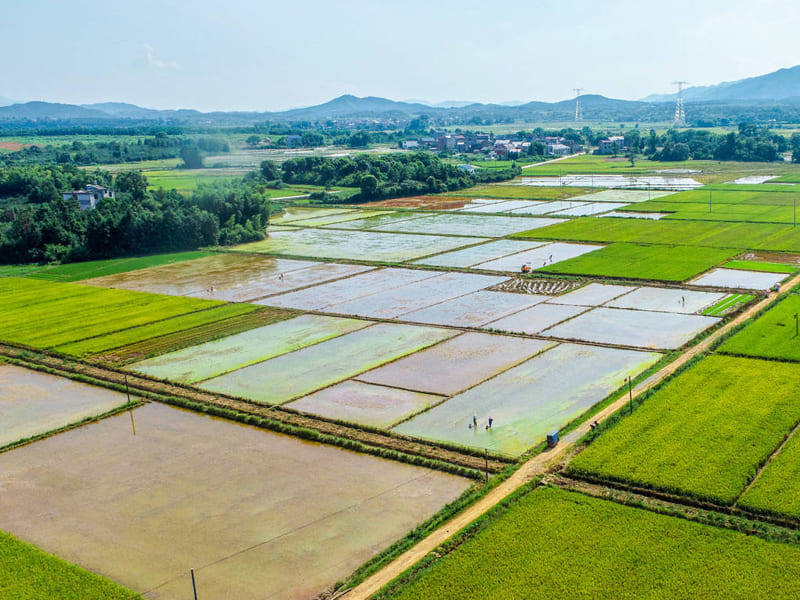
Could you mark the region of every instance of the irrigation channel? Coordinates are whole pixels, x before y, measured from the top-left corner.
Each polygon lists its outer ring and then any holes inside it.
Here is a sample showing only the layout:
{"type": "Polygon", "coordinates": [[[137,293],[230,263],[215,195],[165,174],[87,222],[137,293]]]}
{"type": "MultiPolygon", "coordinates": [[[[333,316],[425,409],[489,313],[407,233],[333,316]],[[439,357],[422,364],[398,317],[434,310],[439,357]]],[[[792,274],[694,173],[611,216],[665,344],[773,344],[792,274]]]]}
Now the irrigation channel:
{"type": "MultiPolygon", "coordinates": [[[[383,568],[346,593],[336,596],[344,600],[367,600],[390,582],[422,559],[460,531],[523,486],[557,466],[573,446],[590,431],[591,425],[596,421],[601,423],[629,404],[629,393],[622,393],[615,401],[561,438],[558,445],[535,456],[526,462],[510,477],[476,503],[457,515],[383,568]]],[[[690,360],[710,348],[717,339],[763,310],[800,283],[800,274],[782,285],[779,291],[753,305],[693,347],[689,348],[670,363],[633,388],[632,395],[639,396],[669,376],[690,360]]]]}

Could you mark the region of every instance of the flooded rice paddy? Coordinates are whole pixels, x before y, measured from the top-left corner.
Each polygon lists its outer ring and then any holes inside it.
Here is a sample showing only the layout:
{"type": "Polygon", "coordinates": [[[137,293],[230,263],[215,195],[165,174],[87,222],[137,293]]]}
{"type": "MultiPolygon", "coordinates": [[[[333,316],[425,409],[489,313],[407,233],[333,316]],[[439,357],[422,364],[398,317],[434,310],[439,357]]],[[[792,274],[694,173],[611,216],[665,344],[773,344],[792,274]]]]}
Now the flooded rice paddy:
{"type": "Polygon", "coordinates": [[[565,304],[579,306],[598,306],[632,291],[637,288],[630,286],[626,286],[606,284],[591,283],[583,287],[553,299],[550,303],[557,304],[565,304]]]}
{"type": "Polygon", "coordinates": [[[568,423],[622,385],[626,377],[636,375],[659,359],[660,354],[569,344],[561,344],[405,422],[393,429],[399,433],[452,443],[514,456],[518,455],[545,438],[547,433],[568,423]],[[491,429],[485,429],[490,417],[494,420],[491,429]],[[478,423],[477,427],[470,427],[474,417],[478,423]]]}
{"type": "Polygon", "coordinates": [[[443,213],[416,219],[403,221],[376,227],[375,231],[387,231],[404,233],[474,236],[483,237],[501,237],[512,234],[554,224],[560,221],[544,218],[512,217],[450,213],[443,213]]]}
{"type": "Polygon", "coordinates": [[[542,245],[533,249],[476,265],[476,268],[480,269],[504,272],[519,272],[523,264],[530,264],[533,270],[548,265],[553,264],[579,256],[604,247],[596,245],[554,242],[542,245]]]}
{"type": "Polygon", "coordinates": [[[513,240],[499,240],[459,250],[448,252],[416,261],[414,263],[434,266],[467,268],[485,262],[532,249],[544,245],[544,242],[525,242],[513,240]]]}
{"type": "Polygon", "coordinates": [[[719,318],[707,316],[637,310],[629,310],[599,307],[591,310],[542,332],[542,335],[565,339],[579,340],[607,344],[655,349],[675,349],[687,342],[701,332],[718,322],[719,318]]]}
{"type": "Polygon", "coordinates": [[[370,369],[425,348],[455,335],[457,331],[429,327],[395,324],[378,324],[250,366],[206,381],[199,385],[203,389],[268,404],[281,404],[352,377],[370,369]]]}
{"type": "Polygon", "coordinates": [[[532,335],[537,334],[550,327],[588,310],[586,307],[554,304],[548,303],[542,303],[504,318],[489,323],[485,326],[494,330],[532,335]]]}
{"type": "Polygon", "coordinates": [[[198,259],[91,279],[83,283],[97,286],[228,301],[247,301],[333,279],[368,271],[371,267],[286,259],[231,253],[224,253],[198,259]]]}
{"type": "Polygon", "coordinates": [[[643,310],[682,313],[689,314],[698,313],[721,300],[726,294],[678,289],[643,287],[635,290],[607,303],[606,306],[610,307],[643,310]]]}
{"type": "Polygon", "coordinates": [[[291,231],[281,231],[270,233],[266,240],[237,246],[236,251],[270,254],[315,257],[320,258],[399,262],[411,260],[489,240],[476,237],[400,234],[389,235],[370,231],[352,231],[345,235],[335,229],[305,228],[291,231]]]}
{"type": "Polygon", "coordinates": [[[546,341],[469,332],[463,334],[423,351],[358,376],[358,381],[443,395],[452,395],[471,387],[550,347],[552,343],[546,341]]]}
{"type": "Polygon", "coordinates": [[[149,376],[182,383],[193,383],[207,379],[351,332],[367,327],[370,322],[315,315],[305,315],[230,336],[217,340],[194,346],[129,365],[129,369],[149,376]]]}
{"type": "Polygon", "coordinates": [[[16,442],[76,423],[86,418],[103,414],[125,404],[128,400],[125,394],[76,382],[66,378],[30,370],[7,364],[0,364],[0,448],[16,442]]]}
{"type": "Polygon", "coordinates": [[[0,528],[82,567],[111,578],[151,599],[180,600],[192,597],[189,568],[195,569],[199,597],[206,600],[275,598],[307,600],[346,575],[462,493],[470,484],[466,479],[309,442],[152,403],[134,411],[135,436],[129,414],[122,414],[0,455],[0,487],[3,491],[0,528]]]}
{"type": "Polygon", "coordinates": [[[514,313],[549,299],[549,296],[530,294],[509,293],[492,291],[479,291],[435,304],[419,310],[404,314],[401,318],[405,321],[439,325],[446,325],[462,327],[479,327],[489,322],[514,313]]]}
{"type": "Polygon", "coordinates": [[[557,187],[561,186],[597,188],[655,190],[670,190],[675,191],[696,189],[704,184],[688,177],[620,175],[566,175],[559,177],[522,177],[517,185],[524,185],[542,187],[557,187]]]}
{"type": "Polygon", "coordinates": [[[733,269],[718,268],[710,271],[690,281],[693,285],[736,289],[767,290],[789,276],[784,273],[772,273],[756,271],[749,271],[733,269]]]}

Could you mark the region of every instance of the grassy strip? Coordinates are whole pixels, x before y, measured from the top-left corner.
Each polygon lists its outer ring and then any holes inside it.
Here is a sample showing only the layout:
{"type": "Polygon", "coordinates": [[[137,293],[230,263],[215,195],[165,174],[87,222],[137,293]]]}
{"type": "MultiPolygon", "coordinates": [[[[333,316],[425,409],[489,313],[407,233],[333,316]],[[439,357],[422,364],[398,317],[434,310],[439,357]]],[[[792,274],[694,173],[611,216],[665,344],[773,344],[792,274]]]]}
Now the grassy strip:
{"type": "Polygon", "coordinates": [[[564,261],[538,269],[537,271],[579,275],[610,277],[623,277],[637,279],[669,281],[683,281],[705,271],[738,253],[738,250],[684,246],[656,246],[625,243],[614,243],[601,249],[564,261]]]}
{"type": "Polygon", "coordinates": [[[749,597],[791,598],[800,594],[800,548],[626,506],[553,487],[543,487],[527,494],[515,496],[476,528],[471,528],[425,559],[378,595],[377,599],[432,600],[459,598],[502,598],[511,600],[532,598],[531,590],[541,590],[544,596],[559,598],[684,598],[688,589],[696,597],[732,598],[749,597]]]}
{"type": "Polygon", "coordinates": [[[132,271],[157,266],[186,261],[213,255],[215,252],[205,251],[186,252],[93,261],[41,267],[26,275],[28,277],[52,281],[69,282],[132,271]]]}
{"type": "Polygon", "coordinates": [[[778,263],[754,261],[742,260],[734,260],[722,265],[727,268],[742,270],[779,273],[794,274],[800,267],[800,265],[793,265],[778,263]]]}
{"type": "Polygon", "coordinates": [[[800,338],[796,337],[797,327],[795,315],[800,313],[800,296],[790,295],[773,305],[770,309],[751,321],[734,336],[730,338],[718,348],[721,353],[781,360],[800,361],[800,338]]]}
{"type": "Polygon", "coordinates": [[[719,316],[727,312],[734,310],[737,306],[748,303],[756,297],[748,294],[733,294],[721,300],[721,301],[706,309],[702,313],[703,315],[712,316],[719,316]]]}
{"type": "Polygon", "coordinates": [[[139,596],[136,593],[102,577],[45,552],[4,532],[0,532],[0,597],[10,600],[44,600],[50,598],[57,598],[61,600],[126,600],[139,596]]]}
{"type": "Polygon", "coordinates": [[[722,505],[731,505],[800,419],[800,400],[794,392],[800,383],[800,374],[794,366],[781,363],[712,355],[670,381],[628,418],[617,421],[613,435],[603,435],[575,458],[568,468],[569,473],[660,490],[722,505]]]}

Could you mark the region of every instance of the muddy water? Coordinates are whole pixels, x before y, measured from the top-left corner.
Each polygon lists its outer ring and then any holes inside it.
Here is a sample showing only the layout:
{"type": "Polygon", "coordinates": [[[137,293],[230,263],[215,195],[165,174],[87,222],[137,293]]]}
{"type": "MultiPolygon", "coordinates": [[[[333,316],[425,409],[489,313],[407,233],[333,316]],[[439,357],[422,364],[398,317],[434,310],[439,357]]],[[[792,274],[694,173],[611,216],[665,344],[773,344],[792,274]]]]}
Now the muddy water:
{"type": "Polygon", "coordinates": [[[125,394],[76,382],[71,380],[10,365],[0,365],[0,447],[80,421],[85,418],[104,413],[127,402],[125,394]]]}
{"type": "Polygon", "coordinates": [[[482,238],[424,235],[391,234],[356,230],[344,236],[339,231],[313,228],[299,229],[292,231],[283,231],[271,233],[268,239],[235,247],[236,250],[269,254],[279,254],[320,257],[335,259],[344,259],[401,262],[489,240],[482,238]]]}
{"type": "Polygon", "coordinates": [[[431,348],[361,375],[357,379],[371,383],[399,387],[425,392],[447,395],[455,394],[495,375],[553,345],[545,341],[476,333],[466,333],[431,348]]]}
{"type": "Polygon", "coordinates": [[[160,378],[183,383],[194,383],[326,340],[368,326],[370,322],[351,319],[345,319],[315,315],[304,315],[299,317],[191,347],[129,365],[131,370],[160,378]]]}
{"type": "Polygon", "coordinates": [[[477,448],[486,448],[509,455],[517,455],[544,439],[547,433],[568,423],[622,384],[626,376],[638,373],[659,358],[658,354],[570,344],[561,344],[499,375],[396,427],[397,432],[435,440],[442,440],[477,448]],[[474,416],[478,422],[478,428],[469,427],[474,416]],[[491,429],[485,429],[490,416],[494,421],[491,429]]]}
{"type": "Polygon", "coordinates": [[[321,343],[250,366],[204,382],[199,387],[214,392],[224,393],[270,404],[283,403],[344,380],[367,370],[440,342],[453,336],[455,331],[429,327],[393,324],[378,324],[321,343]]]}
{"type": "Polygon", "coordinates": [[[307,442],[152,403],[134,411],[136,436],[127,413],[0,455],[1,529],[140,592],[154,590],[146,597],[167,600],[192,599],[189,568],[196,570],[198,597],[204,600],[273,598],[307,600],[363,563],[461,493],[470,482],[453,476],[307,442]]]}

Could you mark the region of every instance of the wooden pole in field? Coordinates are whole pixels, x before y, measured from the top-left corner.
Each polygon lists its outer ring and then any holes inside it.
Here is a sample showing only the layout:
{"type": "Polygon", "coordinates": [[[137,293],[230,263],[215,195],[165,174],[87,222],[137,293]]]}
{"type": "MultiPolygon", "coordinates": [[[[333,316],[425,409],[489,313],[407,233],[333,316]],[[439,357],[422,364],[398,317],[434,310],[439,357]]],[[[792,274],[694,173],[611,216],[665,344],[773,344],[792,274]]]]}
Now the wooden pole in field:
{"type": "Polygon", "coordinates": [[[489,480],[488,467],[488,448],[485,448],[485,480],[487,484],[489,480]]]}
{"type": "Polygon", "coordinates": [[[131,401],[130,398],[129,390],[128,381],[127,375],[125,375],[125,383],[127,399],[127,403],[130,404],[131,401]]]}
{"type": "Polygon", "coordinates": [[[194,600],[197,600],[196,581],[195,583],[194,568],[190,569],[190,570],[192,585],[193,590],[194,600]]]}

